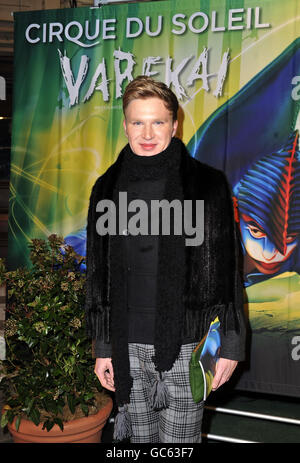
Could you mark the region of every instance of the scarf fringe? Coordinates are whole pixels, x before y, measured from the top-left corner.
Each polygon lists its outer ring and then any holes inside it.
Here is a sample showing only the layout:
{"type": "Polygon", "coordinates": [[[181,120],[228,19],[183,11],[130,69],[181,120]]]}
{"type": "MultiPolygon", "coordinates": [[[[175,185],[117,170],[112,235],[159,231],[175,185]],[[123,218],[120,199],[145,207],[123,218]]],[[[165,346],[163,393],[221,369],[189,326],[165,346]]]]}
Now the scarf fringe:
{"type": "Polygon", "coordinates": [[[155,380],[155,381],[151,388],[150,395],[150,403],[153,410],[159,410],[167,408],[169,404],[169,392],[167,386],[165,382],[165,376],[166,375],[161,372],[159,374],[159,379],[155,380]]]}
{"type": "Polygon", "coordinates": [[[118,409],[118,413],[115,418],[114,427],[113,439],[117,441],[121,441],[125,439],[127,439],[131,437],[133,433],[132,432],[131,420],[130,415],[128,409],[128,404],[124,404],[124,405],[119,407],[118,409]]]}
{"type": "Polygon", "coordinates": [[[204,308],[200,311],[190,310],[186,310],[185,317],[185,330],[184,337],[190,337],[195,339],[199,338],[199,342],[207,332],[210,324],[216,316],[219,316],[219,306],[215,306],[210,309],[204,309],[204,308]]]}
{"type": "MultiPolygon", "coordinates": [[[[201,340],[208,330],[211,322],[218,316],[224,333],[225,335],[228,331],[233,330],[240,334],[241,320],[235,306],[238,305],[237,303],[230,302],[227,304],[218,304],[207,310],[203,309],[201,311],[197,312],[193,310],[186,310],[185,319],[186,324],[185,327],[185,337],[189,336],[201,340]],[[202,328],[200,333],[198,327],[202,328]]],[[[240,305],[243,302],[238,301],[240,305]]]]}

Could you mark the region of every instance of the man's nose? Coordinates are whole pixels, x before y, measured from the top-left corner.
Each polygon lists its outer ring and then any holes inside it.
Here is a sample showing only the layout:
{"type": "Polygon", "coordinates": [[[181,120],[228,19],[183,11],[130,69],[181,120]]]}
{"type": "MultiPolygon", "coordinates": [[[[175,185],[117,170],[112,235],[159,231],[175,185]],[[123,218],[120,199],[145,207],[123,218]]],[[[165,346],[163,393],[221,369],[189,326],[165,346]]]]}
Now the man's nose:
{"type": "Polygon", "coordinates": [[[144,129],[144,137],[145,139],[149,139],[153,138],[153,131],[152,124],[145,124],[144,129]]]}

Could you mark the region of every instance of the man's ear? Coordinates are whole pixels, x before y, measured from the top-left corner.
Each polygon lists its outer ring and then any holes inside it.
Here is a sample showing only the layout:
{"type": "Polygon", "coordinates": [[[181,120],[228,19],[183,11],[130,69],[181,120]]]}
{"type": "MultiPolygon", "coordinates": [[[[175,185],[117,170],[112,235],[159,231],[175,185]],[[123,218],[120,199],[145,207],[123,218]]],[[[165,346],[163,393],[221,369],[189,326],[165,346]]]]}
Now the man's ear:
{"type": "Polygon", "coordinates": [[[126,137],[128,137],[127,133],[126,122],[124,118],[123,122],[123,126],[126,137]]]}
{"type": "Polygon", "coordinates": [[[178,120],[176,120],[175,122],[174,120],[173,126],[172,137],[174,137],[176,133],[178,126],[178,120]]]}

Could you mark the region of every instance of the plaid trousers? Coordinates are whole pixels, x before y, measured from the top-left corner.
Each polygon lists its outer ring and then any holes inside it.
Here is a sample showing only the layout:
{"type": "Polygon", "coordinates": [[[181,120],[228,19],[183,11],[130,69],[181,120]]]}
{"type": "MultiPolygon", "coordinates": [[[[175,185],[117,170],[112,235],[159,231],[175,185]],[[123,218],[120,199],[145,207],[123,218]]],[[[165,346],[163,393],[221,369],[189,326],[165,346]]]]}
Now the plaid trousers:
{"type": "Polygon", "coordinates": [[[159,375],[152,360],[155,353],[153,345],[145,344],[129,343],[130,373],[133,379],[133,383],[128,410],[130,414],[133,435],[131,443],[200,443],[204,401],[197,404],[192,399],[189,380],[189,362],[192,351],[197,343],[184,344],[181,348],[180,354],[171,370],[163,373],[165,382],[168,388],[169,404],[167,408],[158,411],[151,408],[149,398],[151,387],[159,375]]]}

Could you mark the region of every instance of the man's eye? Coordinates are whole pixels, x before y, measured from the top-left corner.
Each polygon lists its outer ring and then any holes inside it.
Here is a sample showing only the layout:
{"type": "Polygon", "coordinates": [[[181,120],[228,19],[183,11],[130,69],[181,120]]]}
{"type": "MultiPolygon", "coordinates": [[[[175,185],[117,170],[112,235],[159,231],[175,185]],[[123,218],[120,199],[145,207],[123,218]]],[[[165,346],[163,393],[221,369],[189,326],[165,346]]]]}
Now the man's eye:
{"type": "Polygon", "coordinates": [[[141,122],[140,121],[137,121],[133,122],[133,125],[137,125],[135,126],[141,125],[141,122]]]}
{"type": "Polygon", "coordinates": [[[157,121],[155,122],[158,126],[159,125],[163,124],[163,121],[157,121]]]}

